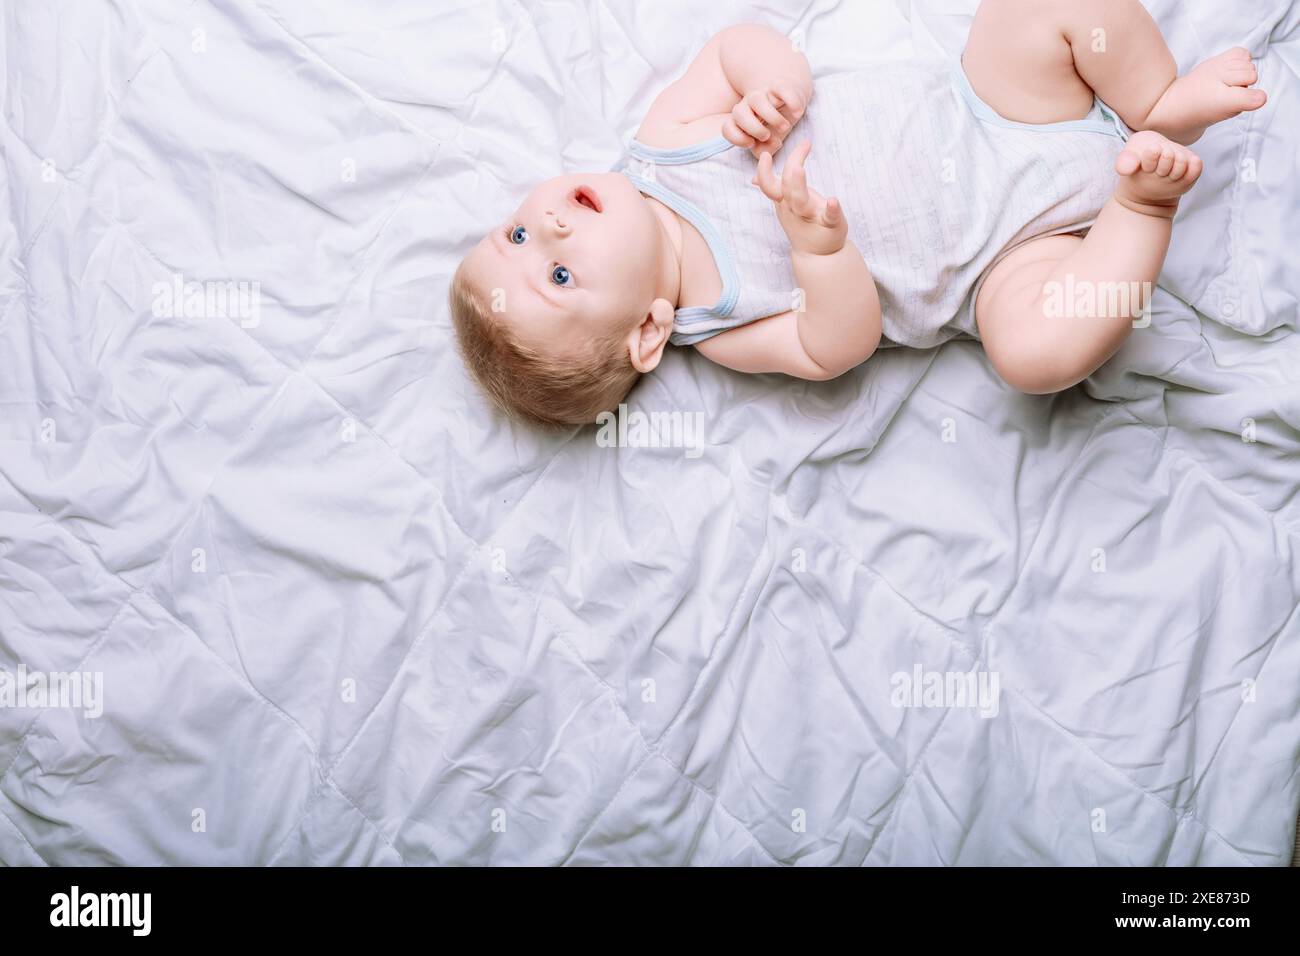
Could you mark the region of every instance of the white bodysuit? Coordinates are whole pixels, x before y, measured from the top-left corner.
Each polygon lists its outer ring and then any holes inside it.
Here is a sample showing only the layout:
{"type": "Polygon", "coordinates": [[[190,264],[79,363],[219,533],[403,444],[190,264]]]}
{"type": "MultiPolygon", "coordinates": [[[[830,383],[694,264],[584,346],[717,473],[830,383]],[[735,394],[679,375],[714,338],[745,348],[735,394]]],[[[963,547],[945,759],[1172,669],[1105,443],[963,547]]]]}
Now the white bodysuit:
{"type": "MultiPolygon", "coordinates": [[[[928,349],[960,334],[978,338],[973,307],[980,283],[999,258],[1016,245],[1034,237],[1083,229],[1092,224],[1115,187],[1114,164],[1129,131],[1099,99],[1084,120],[1032,125],[1005,120],[975,95],[958,61],[883,65],[818,79],[805,116],[782,148],[777,161],[805,137],[813,141],[806,167],[810,185],[824,195],[838,196],[847,218],[850,239],[867,263],[880,294],[884,344],[928,349]]],[[[712,250],[723,282],[723,292],[714,306],[678,308],[671,342],[692,345],[718,333],[799,306],[788,241],[772,204],[752,182],[758,164],[751,153],[718,137],[695,146],[669,150],[650,147],[634,139],[617,167],[643,192],[674,208],[700,231],[712,250]]]]}

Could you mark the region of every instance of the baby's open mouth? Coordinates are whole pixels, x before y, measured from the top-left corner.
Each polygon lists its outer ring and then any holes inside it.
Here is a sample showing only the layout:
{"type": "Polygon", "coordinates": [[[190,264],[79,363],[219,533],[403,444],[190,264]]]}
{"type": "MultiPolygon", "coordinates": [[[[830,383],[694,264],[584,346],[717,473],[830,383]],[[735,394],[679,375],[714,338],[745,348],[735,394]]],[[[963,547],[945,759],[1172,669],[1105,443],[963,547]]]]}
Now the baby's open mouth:
{"type": "Polygon", "coordinates": [[[597,213],[602,212],[602,207],[600,199],[597,193],[589,186],[584,185],[577,187],[572,195],[572,200],[578,204],[590,209],[597,213]]]}

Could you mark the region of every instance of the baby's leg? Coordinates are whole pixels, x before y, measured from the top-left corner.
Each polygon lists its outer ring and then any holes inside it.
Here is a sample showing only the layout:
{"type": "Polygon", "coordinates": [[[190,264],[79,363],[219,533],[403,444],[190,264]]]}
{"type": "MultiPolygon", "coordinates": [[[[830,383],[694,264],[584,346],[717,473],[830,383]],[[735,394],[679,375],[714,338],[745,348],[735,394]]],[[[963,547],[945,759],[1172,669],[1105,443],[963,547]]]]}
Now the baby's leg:
{"type": "Polygon", "coordinates": [[[1184,145],[1196,141],[1209,125],[1265,105],[1265,92],[1247,88],[1257,80],[1257,73],[1247,50],[1236,47],[1206,61],[1181,78],[1157,25],[1138,0],[983,0],[973,21],[963,61],[973,88],[996,111],[1012,121],[1039,123],[1081,118],[1090,107],[1092,90],[1134,130],[1154,130],[1184,145]]]}
{"type": "Polygon", "coordinates": [[[1201,160],[1188,149],[1148,130],[1132,136],[1117,161],[1120,182],[1085,238],[1062,236],[1034,239],[1007,255],[991,270],[976,300],[976,320],[987,355],[1002,378],[1021,391],[1040,394],[1063,390],[1088,377],[1120,348],[1147,302],[1168,250],[1172,219],[1181,196],[1194,184],[1202,169],[1201,160]]]}

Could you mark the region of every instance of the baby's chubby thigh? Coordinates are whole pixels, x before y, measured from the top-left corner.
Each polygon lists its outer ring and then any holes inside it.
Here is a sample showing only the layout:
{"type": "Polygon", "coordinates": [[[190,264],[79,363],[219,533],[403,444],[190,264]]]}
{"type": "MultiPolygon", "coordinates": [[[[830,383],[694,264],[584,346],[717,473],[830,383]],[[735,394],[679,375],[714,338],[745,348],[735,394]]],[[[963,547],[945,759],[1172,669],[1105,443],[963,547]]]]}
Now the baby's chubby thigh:
{"type": "Polygon", "coordinates": [[[975,303],[975,317],[981,341],[991,364],[1003,380],[1024,393],[1041,394],[1058,391],[1080,380],[1094,369],[1084,367],[1089,360],[1070,343],[1071,331],[1061,322],[1049,319],[1043,307],[1045,287],[1052,281],[1062,262],[1077,252],[1084,242],[1078,235],[1063,234],[1032,239],[1011,250],[992,267],[979,290],[975,303]]]}
{"type": "Polygon", "coordinates": [[[1071,45],[1062,34],[1062,19],[1058,4],[1032,0],[982,0],[973,20],[961,64],[977,96],[1002,117],[1016,122],[1040,124],[1074,120],[1086,116],[1093,103],[1093,91],[1075,70],[1071,45]]]}

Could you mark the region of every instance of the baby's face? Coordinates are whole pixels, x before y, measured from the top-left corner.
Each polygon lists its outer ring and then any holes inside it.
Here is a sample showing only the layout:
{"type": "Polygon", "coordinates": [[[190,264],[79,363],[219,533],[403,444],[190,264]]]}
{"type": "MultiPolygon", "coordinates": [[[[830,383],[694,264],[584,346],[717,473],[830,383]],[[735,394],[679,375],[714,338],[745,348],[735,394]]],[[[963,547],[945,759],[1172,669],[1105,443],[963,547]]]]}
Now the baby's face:
{"type": "Polygon", "coordinates": [[[661,227],[649,204],[625,175],[613,173],[563,175],[541,183],[508,218],[491,231],[466,258],[472,281],[488,296],[489,306],[503,312],[513,331],[528,345],[539,350],[570,352],[597,338],[604,338],[624,326],[630,333],[654,299],[661,266],[661,227]]]}

